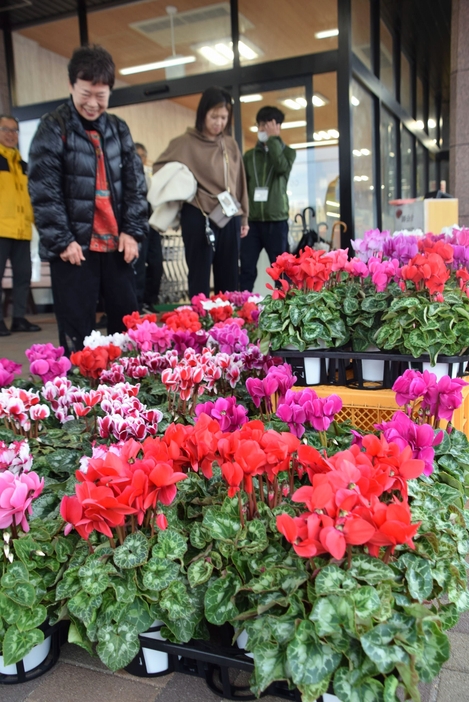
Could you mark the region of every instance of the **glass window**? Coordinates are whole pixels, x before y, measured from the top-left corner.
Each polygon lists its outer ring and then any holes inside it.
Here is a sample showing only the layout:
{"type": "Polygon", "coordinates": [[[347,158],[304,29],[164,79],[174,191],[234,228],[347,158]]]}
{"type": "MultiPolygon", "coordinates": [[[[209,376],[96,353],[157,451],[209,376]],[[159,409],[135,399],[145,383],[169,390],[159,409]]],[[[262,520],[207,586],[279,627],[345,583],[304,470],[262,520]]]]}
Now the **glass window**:
{"type": "Polygon", "coordinates": [[[111,53],[116,64],[119,80],[118,87],[155,81],[165,80],[230,68],[233,64],[230,7],[227,2],[206,5],[206,0],[187,0],[177,7],[153,0],[131,3],[93,12],[88,14],[89,42],[102,45],[111,53]]]}
{"type": "MultiPolygon", "coordinates": [[[[249,0],[238,0],[239,13],[240,51],[240,60],[242,64],[251,64],[336,49],[338,45],[338,27],[337,0],[325,3],[321,0],[310,0],[307,4],[302,0],[291,0],[273,5],[249,0]]],[[[228,3],[222,3],[229,9],[228,3]]]]}
{"type": "Polygon", "coordinates": [[[375,187],[373,168],[373,103],[372,96],[357,81],[352,80],[352,93],[359,102],[353,111],[353,193],[355,212],[355,237],[362,237],[364,232],[376,226],[375,187]]]}
{"type": "Polygon", "coordinates": [[[380,79],[393,96],[395,95],[394,75],[393,56],[393,38],[391,33],[382,19],[380,22],[380,79]]]}
{"type": "Polygon", "coordinates": [[[412,114],[412,91],[411,68],[409,61],[403,52],[401,54],[401,88],[400,101],[403,108],[410,114],[412,114]]]}
{"type": "Polygon", "coordinates": [[[133,140],[142,144],[146,147],[148,155],[147,165],[150,166],[166,148],[170,140],[184,133],[187,127],[194,127],[197,107],[200,99],[200,93],[179,98],[161,100],[141,103],[120,107],[110,108],[109,112],[117,115],[126,121],[129,127],[133,140]],[[157,124],[158,128],[153,127],[157,124]]]}
{"type": "Polygon", "coordinates": [[[16,80],[16,105],[20,106],[64,98],[69,96],[67,65],[73,51],[79,44],[79,34],[78,21],[75,16],[65,19],[33,26],[12,33],[16,80]]]}
{"type": "Polygon", "coordinates": [[[425,149],[421,143],[417,139],[416,148],[417,170],[417,186],[416,197],[422,197],[426,194],[427,190],[426,176],[425,155],[425,149]]]}
{"type": "Polygon", "coordinates": [[[384,108],[382,108],[381,121],[381,190],[382,216],[382,226],[383,230],[394,230],[394,209],[389,205],[389,201],[396,199],[397,187],[396,151],[397,147],[396,132],[396,122],[394,117],[384,108]]]}
{"type": "Polygon", "coordinates": [[[432,158],[430,154],[429,163],[429,191],[435,191],[438,189],[437,176],[437,164],[434,158],[432,158]]]}
{"type": "Polygon", "coordinates": [[[416,88],[416,113],[415,117],[418,123],[418,126],[423,129],[425,127],[424,120],[424,91],[423,84],[421,79],[417,77],[416,88]]]}
{"type": "Polygon", "coordinates": [[[371,70],[371,52],[370,29],[370,4],[369,0],[352,0],[352,50],[365,65],[371,70]]]}
{"type": "Polygon", "coordinates": [[[311,168],[311,177],[314,189],[314,198],[312,202],[316,211],[316,218],[321,238],[334,245],[339,245],[340,237],[336,236],[332,241],[332,234],[334,226],[340,219],[339,170],[339,142],[337,100],[337,73],[327,73],[313,76],[313,94],[327,96],[328,102],[324,105],[314,104],[314,136],[315,148],[309,150],[309,157],[314,168],[311,168]]]}
{"type": "Polygon", "coordinates": [[[437,144],[437,121],[438,117],[436,97],[433,91],[430,91],[429,96],[429,108],[428,129],[428,133],[431,139],[437,144]]]}
{"type": "Polygon", "coordinates": [[[405,199],[413,198],[412,185],[413,161],[412,136],[407,129],[403,128],[401,138],[401,197],[405,199]]]}

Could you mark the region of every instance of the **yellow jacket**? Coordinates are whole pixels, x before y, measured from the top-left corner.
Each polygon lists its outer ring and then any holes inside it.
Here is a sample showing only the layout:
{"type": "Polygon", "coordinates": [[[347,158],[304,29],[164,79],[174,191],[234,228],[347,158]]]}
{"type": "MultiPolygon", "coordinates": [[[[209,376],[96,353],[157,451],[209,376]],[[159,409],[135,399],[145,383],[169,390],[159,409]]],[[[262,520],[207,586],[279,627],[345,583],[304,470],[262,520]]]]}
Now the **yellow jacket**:
{"type": "Polygon", "coordinates": [[[33,211],[28,191],[28,185],[26,173],[26,163],[22,161],[18,150],[6,147],[0,144],[0,237],[22,240],[31,240],[32,234],[33,211]]]}

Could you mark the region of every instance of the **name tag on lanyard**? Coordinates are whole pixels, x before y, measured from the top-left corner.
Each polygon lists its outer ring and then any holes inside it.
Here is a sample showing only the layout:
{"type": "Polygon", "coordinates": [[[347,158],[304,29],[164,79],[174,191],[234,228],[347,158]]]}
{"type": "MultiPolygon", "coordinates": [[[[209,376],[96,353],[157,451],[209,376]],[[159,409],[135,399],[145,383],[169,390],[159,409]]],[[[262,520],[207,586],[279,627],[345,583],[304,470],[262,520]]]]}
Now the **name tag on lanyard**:
{"type": "Polygon", "coordinates": [[[267,187],[255,187],[254,192],[254,202],[267,202],[268,200],[269,192],[269,188],[267,187]]]}

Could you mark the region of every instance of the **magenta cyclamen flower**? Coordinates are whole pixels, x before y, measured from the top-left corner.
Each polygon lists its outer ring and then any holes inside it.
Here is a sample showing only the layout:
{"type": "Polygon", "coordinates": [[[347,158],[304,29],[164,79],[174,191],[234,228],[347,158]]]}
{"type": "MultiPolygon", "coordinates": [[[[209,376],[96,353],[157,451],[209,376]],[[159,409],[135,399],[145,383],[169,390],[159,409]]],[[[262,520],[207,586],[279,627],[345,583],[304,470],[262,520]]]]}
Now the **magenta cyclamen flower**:
{"type": "Polygon", "coordinates": [[[195,332],[186,330],[188,331],[181,331],[173,332],[173,342],[174,348],[179,355],[183,355],[187,348],[193,348],[197,353],[201,353],[207,342],[208,337],[208,333],[202,330],[195,332]]]}
{"type": "Polygon", "coordinates": [[[268,377],[275,378],[278,384],[278,391],[280,399],[283,399],[287,391],[291,389],[298,378],[293,375],[291,366],[287,363],[276,366],[272,366],[268,369],[267,374],[268,377]]]}
{"type": "Polygon", "coordinates": [[[407,369],[395,382],[392,389],[396,394],[396,404],[402,407],[406,406],[418,399],[419,397],[424,396],[436,386],[437,382],[435,374],[428,371],[421,372],[411,369],[407,369]]]}
{"type": "Polygon", "coordinates": [[[236,403],[236,397],[218,398],[215,402],[209,401],[196,406],[196,416],[199,417],[203,412],[214,419],[217,419],[223,432],[232,432],[239,429],[244,424],[248,422],[247,409],[243,406],[236,403]]]}
{"type": "Polygon", "coordinates": [[[29,531],[29,525],[26,517],[32,513],[31,502],[41,494],[44,486],[44,477],[40,480],[38,475],[33,471],[23,473],[16,475],[8,471],[0,472],[0,529],[4,529],[9,527],[13,524],[22,528],[25,532],[29,531]]]}
{"type": "Polygon", "coordinates": [[[448,376],[443,376],[435,386],[431,387],[423,397],[422,408],[428,410],[430,415],[436,418],[451,421],[454,410],[458,408],[462,403],[462,388],[468,384],[464,379],[458,378],[453,379],[448,376]]]}
{"type": "Polygon", "coordinates": [[[443,433],[441,430],[436,432],[429,424],[417,425],[405,413],[398,411],[394,415],[391,421],[380,424],[375,426],[378,430],[383,431],[385,437],[388,442],[397,444],[402,451],[408,444],[413,450],[413,458],[423,460],[425,464],[424,475],[429,475],[433,472],[434,451],[433,447],[441,443],[443,439],[443,433]]]}
{"type": "Polygon", "coordinates": [[[276,412],[277,416],[288,424],[291,432],[299,438],[304,434],[305,428],[304,424],[310,424],[316,431],[327,431],[335,416],[342,408],[342,401],[340,397],[336,395],[331,395],[325,398],[318,398],[314,390],[307,388],[302,391],[297,391],[288,390],[283,401],[279,404],[276,412]]]}
{"type": "Polygon", "coordinates": [[[272,376],[266,376],[264,379],[250,378],[246,381],[246,388],[252,399],[256,407],[259,408],[262,400],[266,398],[269,402],[272,396],[278,389],[278,380],[272,376]]]}
{"type": "Polygon", "coordinates": [[[235,321],[221,326],[214,326],[209,332],[209,337],[215,341],[219,346],[220,352],[230,354],[242,352],[246,348],[249,343],[249,338],[247,332],[238,325],[235,321]]]}
{"type": "Polygon", "coordinates": [[[22,366],[6,358],[2,358],[0,361],[0,387],[4,387],[10,385],[13,381],[15,375],[20,375],[22,366]]]}
{"type": "Polygon", "coordinates": [[[418,252],[418,237],[411,235],[398,234],[398,235],[385,239],[383,246],[383,255],[388,258],[396,259],[401,266],[407,264],[418,252]]]}
{"type": "Polygon", "coordinates": [[[34,375],[38,375],[43,383],[58,377],[64,377],[71,368],[71,362],[64,354],[64,347],[55,347],[50,343],[46,344],[35,344],[25,351],[26,356],[30,362],[30,372],[34,375]]]}

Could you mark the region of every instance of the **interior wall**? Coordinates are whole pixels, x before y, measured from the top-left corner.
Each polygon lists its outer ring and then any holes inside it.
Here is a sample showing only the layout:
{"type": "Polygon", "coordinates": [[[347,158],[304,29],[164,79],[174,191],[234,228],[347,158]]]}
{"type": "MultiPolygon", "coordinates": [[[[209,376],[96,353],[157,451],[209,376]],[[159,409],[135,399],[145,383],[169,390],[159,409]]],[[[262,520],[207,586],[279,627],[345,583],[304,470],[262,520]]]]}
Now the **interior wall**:
{"type": "Polygon", "coordinates": [[[4,35],[2,31],[0,31],[0,111],[3,113],[10,113],[9,89],[8,86],[8,78],[4,42],[4,35]]]}
{"type": "Polygon", "coordinates": [[[171,139],[182,134],[188,126],[195,126],[195,111],[180,105],[170,100],[163,100],[147,103],[143,103],[111,109],[109,111],[117,115],[126,121],[130,129],[134,141],[144,144],[148,152],[148,165],[152,164],[165,149],[171,139]]]}
{"type": "Polygon", "coordinates": [[[31,104],[68,97],[69,93],[68,86],[67,69],[68,59],[41,47],[38,43],[27,38],[14,31],[13,35],[13,43],[16,79],[17,105],[31,104]]]}

